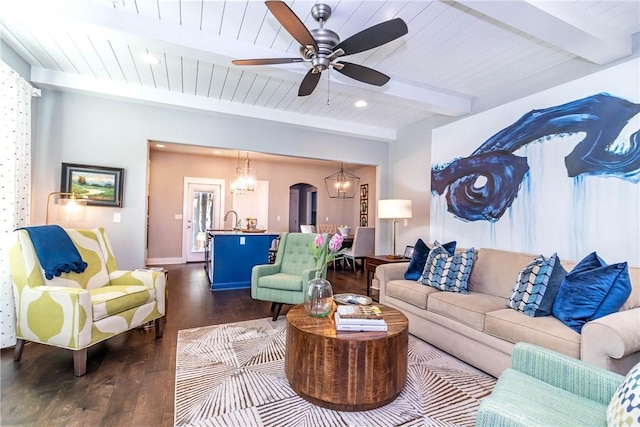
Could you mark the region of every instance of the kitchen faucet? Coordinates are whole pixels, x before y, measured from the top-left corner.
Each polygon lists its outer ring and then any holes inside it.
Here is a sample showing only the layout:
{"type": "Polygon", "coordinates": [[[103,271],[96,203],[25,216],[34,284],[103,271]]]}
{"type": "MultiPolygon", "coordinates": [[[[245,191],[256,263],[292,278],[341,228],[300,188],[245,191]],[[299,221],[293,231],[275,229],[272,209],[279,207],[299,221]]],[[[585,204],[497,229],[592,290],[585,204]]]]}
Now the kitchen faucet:
{"type": "Polygon", "coordinates": [[[226,221],[228,217],[229,214],[231,213],[235,214],[235,218],[236,220],[233,227],[232,226],[233,230],[238,230],[240,227],[240,221],[239,221],[237,212],[233,210],[231,210],[227,212],[226,213],[223,220],[226,221]]]}

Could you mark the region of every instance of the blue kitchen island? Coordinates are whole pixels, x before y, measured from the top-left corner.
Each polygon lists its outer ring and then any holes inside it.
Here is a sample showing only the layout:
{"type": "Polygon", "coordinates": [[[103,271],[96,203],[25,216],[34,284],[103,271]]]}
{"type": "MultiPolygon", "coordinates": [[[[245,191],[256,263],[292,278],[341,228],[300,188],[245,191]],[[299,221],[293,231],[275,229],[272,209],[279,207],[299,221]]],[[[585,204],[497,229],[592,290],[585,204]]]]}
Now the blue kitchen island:
{"type": "Polygon", "coordinates": [[[251,284],[251,272],[254,265],[267,264],[269,260],[269,250],[273,240],[277,239],[280,234],[268,233],[240,232],[231,232],[227,231],[217,232],[208,232],[207,256],[205,260],[207,273],[211,286],[211,291],[250,288],[251,284]]]}

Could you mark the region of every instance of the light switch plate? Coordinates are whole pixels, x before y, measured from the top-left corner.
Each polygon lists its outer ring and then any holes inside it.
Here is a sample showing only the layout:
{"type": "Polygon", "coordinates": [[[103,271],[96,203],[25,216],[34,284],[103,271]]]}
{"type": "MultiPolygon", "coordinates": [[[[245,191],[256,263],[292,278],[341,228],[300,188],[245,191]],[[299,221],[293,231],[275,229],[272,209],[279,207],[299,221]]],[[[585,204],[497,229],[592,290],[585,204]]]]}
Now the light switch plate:
{"type": "Polygon", "coordinates": [[[113,215],[113,222],[116,223],[120,223],[121,221],[121,213],[119,212],[115,212],[113,215]]]}

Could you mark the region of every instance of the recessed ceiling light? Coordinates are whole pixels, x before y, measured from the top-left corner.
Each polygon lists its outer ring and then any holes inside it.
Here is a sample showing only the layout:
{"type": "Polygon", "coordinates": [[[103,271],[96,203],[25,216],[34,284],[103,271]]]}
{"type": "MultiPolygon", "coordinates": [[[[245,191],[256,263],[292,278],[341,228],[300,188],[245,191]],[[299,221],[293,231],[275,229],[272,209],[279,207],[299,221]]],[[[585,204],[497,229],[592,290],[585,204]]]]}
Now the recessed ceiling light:
{"type": "Polygon", "coordinates": [[[214,150],[213,153],[217,155],[220,155],[222,152],[219,150],[214,150]]]}
{"type": "Polygon", "coordinates": [[[156,147],[159,148],[165,148],[165,145],[163,144],[156,144],[156,147]]]}
{"type": "Polygon", "coordinates": [[[358,108],[363,108],[367,106],[369,104],[364,100],[359,100],[354,103],[354,105],[358,108]]]}
{"type": "Polygon", "coordinates": [[[141,55],[141,59],[145,62],[149,64],[155,65],[160,63],[160,59],[153,55],[148,53],[145,53],[141,55]]]}

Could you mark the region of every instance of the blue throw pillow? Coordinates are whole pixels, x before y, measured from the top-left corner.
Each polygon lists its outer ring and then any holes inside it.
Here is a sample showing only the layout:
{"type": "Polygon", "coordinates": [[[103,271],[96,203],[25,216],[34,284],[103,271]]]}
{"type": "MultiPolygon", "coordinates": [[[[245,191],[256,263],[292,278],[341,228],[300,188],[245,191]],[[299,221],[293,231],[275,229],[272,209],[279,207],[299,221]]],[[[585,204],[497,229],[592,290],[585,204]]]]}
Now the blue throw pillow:
{"type": "Polygon", "coordinates": [[[423,272],[418,282],[444,291],[457,292],[463,294],[468,294],[467,286],[469,277],[472,269],[474,258],[474,247],[462,252],[451,256],[447,250],[441,245],[436,242],[430,252],[423,272]]]}
{"type": "Polygon", "coordinates": [[[562,265],[560,260],[555,253],[554,255],[556,258],[554,267],[546,287],[546,291],[542,297],[542,300],[539,304],[538,308],[535,312],[534,317],[548,316],[552,314],[552,308],[562,282],[567,273],[566,269],[562,265]]]}
{"type": "MultiPolygon", "coordinates": [[[[414,250],[410,260],[408,268],[403,277],[407,280],[419,280],[423,271],[430,250],[428,246],[424,243],[422,239],[419,239],[414,246],[414,250]]],[[[451,255],[455,254],[456,240],[442,245],[451,255]]]]}
{"type": "Polygon", "coordinates": [[[607,265],[594,251],[582,260],[575,267],[563,280],[552,308],[553,315],[579,334],[585,323],[618,311],[630,295],[631,291],[631,286],[627,262],[607,265]]]}
{"type": "Polygon", "coordinates": [[[520,272],[507,301],[507,306],[523,313],[531,317],[539,317],[537,313],[548,289],[548,285],[556,263],[559,263],[556,252],[550,258],[546,259],[543,255],[539,255],[520,272]]]}

